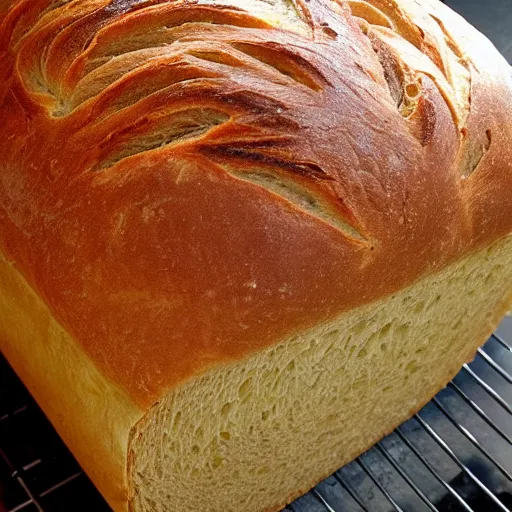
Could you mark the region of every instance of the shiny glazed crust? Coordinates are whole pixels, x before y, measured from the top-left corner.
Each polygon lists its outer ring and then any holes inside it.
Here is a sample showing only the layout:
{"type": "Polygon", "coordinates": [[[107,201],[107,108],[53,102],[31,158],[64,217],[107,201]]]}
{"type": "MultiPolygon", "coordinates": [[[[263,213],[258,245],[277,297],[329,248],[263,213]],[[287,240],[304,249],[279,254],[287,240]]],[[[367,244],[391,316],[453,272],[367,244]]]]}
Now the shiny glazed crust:
{"type": "Polygon", "coordinates": [[[385,296],[512,232],[512,81],[505,61],[485,38],[438,1],[392,0],[276,0],[273,10],[264,10],[262,1],[248,2],[105,0],[0,0],[0,251],[12,261],[98,368],[143,408],[150,405],[168,389],[216,365],[237,360],[346,311],[385,296]]]}

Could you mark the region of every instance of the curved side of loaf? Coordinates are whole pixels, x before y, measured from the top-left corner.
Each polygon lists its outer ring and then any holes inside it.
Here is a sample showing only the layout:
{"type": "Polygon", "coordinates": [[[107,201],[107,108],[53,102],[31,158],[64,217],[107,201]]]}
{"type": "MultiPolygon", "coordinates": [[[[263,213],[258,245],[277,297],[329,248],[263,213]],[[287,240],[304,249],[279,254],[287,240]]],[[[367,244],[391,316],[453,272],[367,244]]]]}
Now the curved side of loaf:
{"type": "Polygon", "coordinates": [[[0,346],[115,510],[197,510],[209,498],[218,482],[230,474],[214,510],[236,510],[244,502],[247,510],[273,509],[364,449],[417,409],[471,357],[509,303],[512,231],[512,79],[505,62],[491,42],[436,0],[0,0],[0,249],[3,259],[0,346]],[[325,411],[339,411],[346,394],[373,392],[350,417],[367,425],[347,446],[340,431],[353,432],[357,423],[336,420],[307,409],[315,400],[325,400],[325,411]],[[296,446],[310,430],[332,439],[297,462],[297,473],[290,472],[277,439],[289,434],[296,446]],[[424,334],[432,339],[445,331],[448,311],[458,312],[445,354],[426,347],[425,364],[416,369],[424,334]],[[388,389],[376,387],[377,380],[360,380],[364,368],[403,376],[388,389]],[[210,496],[193,495],[190,485],[200,480],[210,496]],[[331,388],[316,376],[320,367],[334,377],[331,388]],[[262,456],[276,454],[280,467],[266,468],[262,456]],[[375,333],[382,333],[382,352],[371,344],[375,333]],[[386,417],[376,405],[387,402],[394,413],[386,417]],[[94,421],[105,417],[106,435],[100,434],[94,421]],[[276,400],[271,403],[265,386],[276,387],[276,400]],[[236,411],[223,413],[222,406],[236,401],[236,411]],[[384,352],[391,349],[404,357],[392,360],[384,352]],[[62,369],[62,374],[47,377],[48,368],[62,369]],[[320,361],[330,349],[336,356],[320,361]]]}
{"type": "Polygon", "coordinates": [[[89,476],[116,512],[126,510],[128,506],[128,484],[127,463],[129,439],[135,425],[143,416],[144,412],[133,403],[126,394],[115,386],[98,370],[76,342],[56,320],[46,305],[28,284],[13,264],[0,255],[0,349],[20,377],[89,476]]]}

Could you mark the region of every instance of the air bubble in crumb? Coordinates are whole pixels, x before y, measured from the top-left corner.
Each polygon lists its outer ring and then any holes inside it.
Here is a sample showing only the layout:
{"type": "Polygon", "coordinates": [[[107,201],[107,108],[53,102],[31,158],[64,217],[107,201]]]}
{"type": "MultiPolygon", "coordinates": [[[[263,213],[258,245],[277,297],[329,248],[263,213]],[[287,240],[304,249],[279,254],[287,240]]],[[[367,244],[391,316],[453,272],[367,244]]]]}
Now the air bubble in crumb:
{"type": "Polygon", "coordinates": [[[248,392],[252,384],[252,378],[248,378],[240,385],[239,389],[239,393],[240,397],[241,397],[245,396],[248,392]]]}
{"type": "Polygon", "coordinates": [[[227,403],[225,404],[224,404],[221,410],[221,415],[222,417],[226,417],[229,413],[232,408],[232,403],[227,403]]]}
{"type": "Polygon", "coordinates": [[[224,462],[224,459],[221,457],[215,457],[213,463],[213,467],[216,468],[220,467],[224,462]]]}
{"type": "Polygon", "coordinates": [[[417,371],[419,367],[416,360],[412,360],[414,361],[410,361],[405,367],[405,370],[410,373],[414,373],[417,371]]]}
{"type": "Polygon", "coordinates": [[[405,85],[405,92],[409,99],[416,99],[420,94],[420,89],[419,84],[415,82],[412,82],[405,85]]]}
{"type": "Polygon", "coordinates": [[[382,328],[379,333],[379,336],[381,339],[387,336],[389,333],[392,327],[392,323],[390,321],[389,323],[382,327],[382,328]]]}
{"type": "Polygon", "coordinates": [[[178,411],[175,415],[172,426],[173,431],[175,431],[178,429],[179,423],[180,423],[182,414],[181,411],[178,411]]]}

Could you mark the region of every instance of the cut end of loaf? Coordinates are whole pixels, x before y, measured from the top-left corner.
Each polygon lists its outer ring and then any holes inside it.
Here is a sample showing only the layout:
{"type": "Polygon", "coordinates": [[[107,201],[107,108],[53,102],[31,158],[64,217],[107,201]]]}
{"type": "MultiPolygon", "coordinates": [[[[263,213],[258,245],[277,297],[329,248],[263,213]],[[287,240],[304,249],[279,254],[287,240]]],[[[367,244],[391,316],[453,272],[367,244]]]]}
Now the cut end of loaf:
{"type": "Polygon", "coordinates": [[[344,314],[335,320],[298,335],[247,359],[212,371],[185,384],[156,405],[138,425],[132,436],[130,478],[133,488],[132,511],[179,512],[206,510],[213,512],[278,510],[285,502],[308,490],[320,480],[364,451],[419,409],[454,376],[462,364],[472,358],[478,346],[492,330],[510,303],[512,284],[512,237],[503,240],[388,298],[344,314]]]}

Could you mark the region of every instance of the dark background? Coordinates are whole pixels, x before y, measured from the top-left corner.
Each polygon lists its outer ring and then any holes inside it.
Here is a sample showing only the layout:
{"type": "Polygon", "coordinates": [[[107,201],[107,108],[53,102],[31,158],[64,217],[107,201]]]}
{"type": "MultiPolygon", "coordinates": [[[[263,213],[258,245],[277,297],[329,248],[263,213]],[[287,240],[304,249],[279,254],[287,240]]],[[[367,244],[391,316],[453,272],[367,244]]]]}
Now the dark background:
{"type": "Polygon", "coordinates": [[[489,37],[500,51],[508,60],[512,65],[512,0],[444,0],[444,2],[462,15],[479,30],[489,37]]]}

